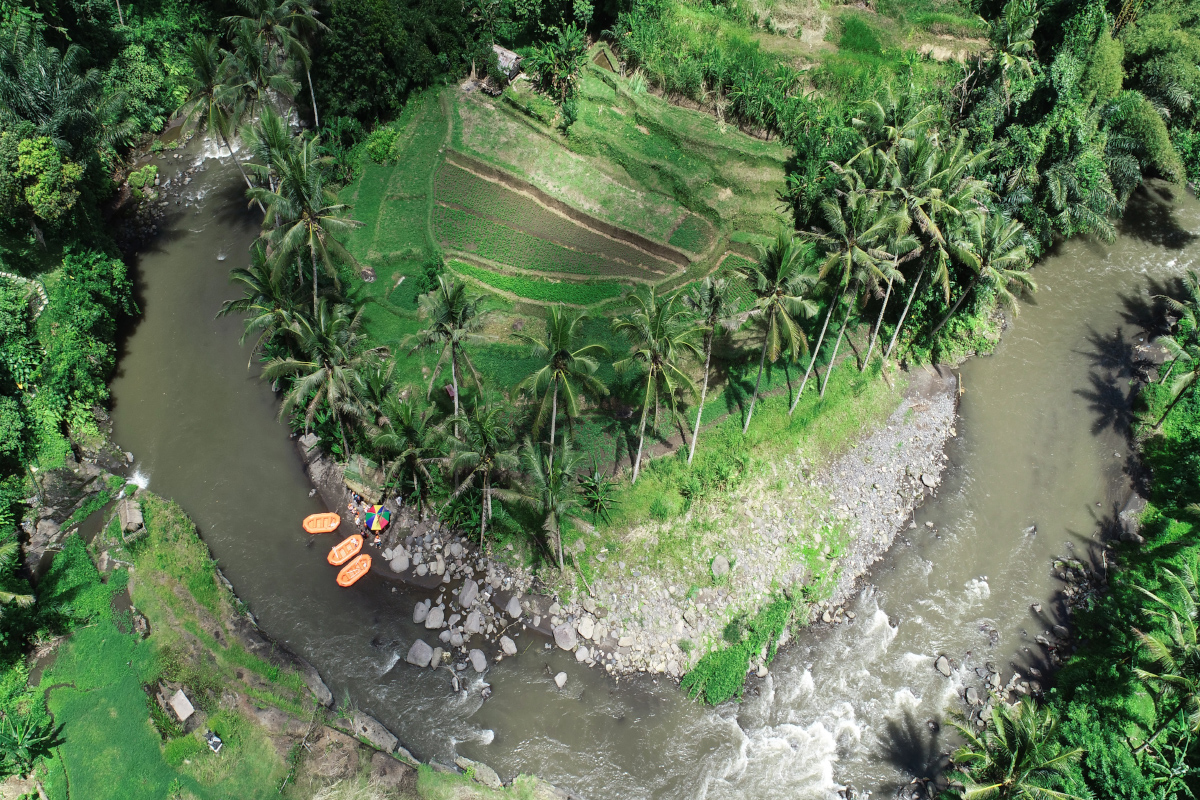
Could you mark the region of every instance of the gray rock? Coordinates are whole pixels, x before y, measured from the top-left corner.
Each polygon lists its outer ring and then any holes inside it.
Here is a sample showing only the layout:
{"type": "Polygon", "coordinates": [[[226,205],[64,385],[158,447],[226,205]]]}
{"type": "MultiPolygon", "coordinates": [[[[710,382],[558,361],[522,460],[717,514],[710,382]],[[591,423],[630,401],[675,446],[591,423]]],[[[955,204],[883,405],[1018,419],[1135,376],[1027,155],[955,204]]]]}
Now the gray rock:
{"type": "Polygon", "coordinates": [[[466,634],[471,635],[479,634],[482,630],[482,616],[478,609],[469,613],[464,624],[464,630],[466,634]]]}
{"type": "Polygon", "coordinates": [[[452,635],[450,630],[446,630],[442,630],[439,636],[439,640],[444,643],[450,643],[452,635]]]}
{"type": "Polygon", "coordinates": [[[584,616],[578,623],[577,628],[579,635],[585,639],[591,639],[593,635],[595,626],[591,617],[584,616]]]}
{"type": "Polygon", "coordinates": [[[577,644],[577,639],[576,632],[570,624],[562,623],[553,628],[553,633],[556,645],[563,650],[573,650],[577,644]]]}
{"type": "Polygon", "coordinates": [[[449,644],[453,647],[460,647],[464,641],[463,635],[457,631],[456,631],[449,634],[449,644]]]}
{"type": "Polygon", "coordinates": [[[398,550],[393,553],[393,556],[389,563],[389,565],[392,571],[399,573],[409,568],[410,562],[406,553],[402,550],[398,550]]]}
{"type": "Polygon", "coordinates": [[[517,654],[518,650],[514,641],[509,636],[502,636],[500,639],[500,644],[503,651],[506,655],[513,656],[517,654]]]}
{"type": "Polygon", "coordinates": [[[518,619],[522,615],[522,610],[519,599],[514,595],[509,601],[505,608],[506,613],[514,620],[518,619]]]}
{"type": "Polygon", "coordinates": [[[922,484],[929,488],[935,488],[938,484],[938,478],[928,473],[922,473],[920,477],[922,484]]]}
{"type": "Polygon", "coordinates": [[[577,661],[581,662],[585,661],[589,658],[590,654],[589,649],[585,646],[580,646],[575,654],[577,661]]]}
{"type": "Polygon", "coordinates": [[[718,579],[728,574],[730,567],[728,559],[723,555],[718,555],[713,559],[711,567],[713,576],[718,579]]]}
{"type": "Polygon", "coordinates": [[[935,662],[935,669],[945,677],[950,677],[952,673],[952,669],[948,659],[944,656],[940,656],[935,662]]]}
{"type": "Polygon", "coordinates": [[[584,608],[588,613],[595,614],[597,610],[595,599],[589,595],[585,595],[582,600],[582,604],[584,608]]]}
{"type": "Polygon", "coordinates": [[[684,611],[683,616],[685,621],[688,625],[693,627],[696,625],[697,617],[696,613],[693,609],[689,608],[684,611]]]}
{"type": "Polygon", "coordinates": [[[484,672],[487,667],[487,660],[485,655],[480,649],[472,649],[469,654],[469,658],[472,666],[478,674],[484,672]]]}
{"type": "Polygon", "coordinates": [[[432,607],[429,611],[424,623],[427,629],[437,629],[442,627],[444,623],[444,612],[442,608],[438,607],[432,607]]]}
{"type": "Polygon", "coordinates": [[[971,705],[980,705],[981,701],[979,694],[976,688],[972,686],[966,690],[966,701],[971,705]]]}
{"type": "Polygon", "coordinates": [[[424,576],[428,574],[429,570],[428,565],[424,563],[420,563],[416,568],[416,572],[418,576],[424,576]]]}
{"type": "Polygon", "coordinates": [[[413,622],[419,624],[425,622],[429,614],[431,605],[431,601],[427,600],[417,604],[414,609],[413,622]]]}
{"type": "Polygon", "coordinates": [[[460,590],[458,602],[464,609],[468,607],[478,598],[479,592],[479,588],[478,583],[474,580],[468,579],[463,584],[460,590]]]}
{"type": "Polygon", "coordinates": [[[386,753],[391,753],[395,751],[399,743],[397,737],[389,731],[380,723],[372,717],[358,710],[354,710],[351,717],[351,722],[356,736],[366,740],[373,746],[386,753]]]}
{"type": "Polygon", "coordinates": [[[436,669],[441,665],[445,651],[440,646],[433,649],[430,667],[436,669]]]}
{"type": "Polygon", "coordinates": [[[304,659],[297,657],[296,661],[300,667],[302,678],[307,686],[321,705],[327,707],[332,707],[334,700],[332,693],[326,685],[317,670],[304,659]]]}
{"type": "Polygon", "coordinates": [[[502,789],[503,785],[497,773],[488,765],[459,756],[455,760],[455,764],[465,771],[470,773],[475,781],[491,789],[498,790],[502,789]]]}
{"type": "Polygon", "coordinates": [[[621,636],[618,641],[618,647],[631,647],[635,641],[634,637],[630,636],[621,636]]]}
{"type": "Polygon", "coordinates": [[[567,681],[568,677],[565,672],[560,672],[554,676],[554,682],[558,688],[562,689],[565,685],[567,681]]]}
{"type": "Polygon", "coordinates": [[[406,658],[407,663],[420,667],[424,667],[428,666],[433,656],[433,651],[431,647],[422,640],[417,639],[413,644],[406,658]]]}

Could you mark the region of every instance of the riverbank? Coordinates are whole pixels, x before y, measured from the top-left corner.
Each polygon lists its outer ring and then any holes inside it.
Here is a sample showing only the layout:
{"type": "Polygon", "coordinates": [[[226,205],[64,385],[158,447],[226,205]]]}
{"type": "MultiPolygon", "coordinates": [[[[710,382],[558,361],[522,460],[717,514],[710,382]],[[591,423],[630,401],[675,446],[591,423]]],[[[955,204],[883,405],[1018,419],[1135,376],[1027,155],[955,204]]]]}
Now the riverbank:
{"type": "Polygon", "coordinates": [[[45,485],[78,489],[57,509],[36,508],[31,518],[51,522],[64,511],[94,510],[89,514],[68,513],[44,551],[30,550],[42,566],[38,593],[68,599],[75,621],[64,634],[40,641],[30,658],[3,679],[10,695],[19,679],[16,704],[36,707],[44,703],[58,733],[58,744],[28,779],[12,778],[0,785],[0,798],[16,798],[35,791],[52,800],[121,798],[312,797],[328,786],[368,782],[390,799],[413,800],[445,796],[563,798],[571,796],[533,777],[518,776],[507,790],[488,766],[462,758],[454,766],[419,763],[383,725],[350,704],[338,703],[313,667],[264,634],[217,568],[195,527],[179,506],[126,481],[128,457],[106,444],[79,461],[41,477],[45,485]],[[202,734],[215,732],[223,742],[219,754],[210,750],[202,734]],[[114,730],[121,730],[120,752],[114,752],[114,730]]]}

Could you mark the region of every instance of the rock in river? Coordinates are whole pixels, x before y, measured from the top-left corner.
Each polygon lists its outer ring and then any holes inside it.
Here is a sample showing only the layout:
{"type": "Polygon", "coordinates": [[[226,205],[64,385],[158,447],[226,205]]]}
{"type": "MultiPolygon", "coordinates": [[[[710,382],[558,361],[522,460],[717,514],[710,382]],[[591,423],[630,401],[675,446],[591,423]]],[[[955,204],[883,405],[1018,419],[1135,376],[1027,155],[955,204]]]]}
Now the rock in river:
{"type": "Polygon", "coordinates": [[[567,681],[567,674],[564,672],[560,672],[554,676],[554,681],[558,688],[562,689],[567,681]]]}
{"type": "Polygon", "coordinates": [[[514,641],[509,636],[502,636],[500,639],[500,644],[504,653],[509,656],[513,656],[517,654],[518,650],[514,641]]]}
{"type": "Polygon", "coordinates": [[[420,667],[427,667],[432,659],[433,653],[432,648],[422,640],[417,639],[413,644],[406,658],[407,663],[420,667]]]}
{"type": "Polygon", "coordinates": [[[438,607],[433,607],[429,612],[424,622],[426,629],[436,629],[441,628],[444,622],[444,612],[442,608],[438,607]]]}
{"type": "Polygon", "coordinates": [[[577,661],[581,662],[585,661],[589,658],[590,654],[589,649],[585,646],[580,646],[576,653],[576,657],[577,661]]]}
{"type": "Polygon", "coordinates": [[[372,717],[356,709],[352,714],[351,719],[356,735],[366,740],[377,749],[390,754],[396,750],[399,740],[380,723],[372,717]]]}
{"type": "Polygon", "coordinates": [[[577,637],[574,629],[569,623],[561,623],[553,628],[553,633],[556,645],[560,648],[566,650],[573,650],[577,644],[577,637]]]}
{"type": "Polygon", "coordinates": [[[586,639],[591,639],[594,632],[594,623],[591,618],[585,616],[578,623],[577,628],[579,635],[586,639]]]}
{"type": "Polygon", "coordinates": [[[407,554],[402,550],[398,550],[394,552],[389,564],[392,571],[397,573],[402,572],[409,568],[409,559],[407,554]]]}
{"type": "Polygon", "coordinates": [[[472,649],[469,654],[469,658],[473,667],[477,673],[483,673],[487,666],[487,660],[485,655],[480,649],[472,649]]]}
{"type": "Polygon", "coordinates": [[[519,599],[514,595],[509,601],[505,609],[506,613],[513,619],[517,619],[521,616],[522,610],[519,599]]]}
{"type": "Polygon", "coordinates": [[[469,635],[479,634],[482,630],[482,615],[477,609],[469,613],[464,624],[464,632],[469,635]]]}
{"type": "Polygon", "coordinates": [[[417,604],[414,609],[413,622],[419,624],[425,622],[429,614],[431,603],[430,599],[417,604]]]}
{"type": "Polygon", "coordinates": [[[460,591],[458,601],[460,605],[464,609],[468,607],[475,601],[479,594],[479,588],[478,584],[475,580],[469,579],[464,582],[460,591]]]}
{"type": "Polygon", "coordinates": [[[950,677],[952,673],[952,669],[948,659],[944,656],[940,656],[935,663],[935,669],[945,677],[950,677]]]}

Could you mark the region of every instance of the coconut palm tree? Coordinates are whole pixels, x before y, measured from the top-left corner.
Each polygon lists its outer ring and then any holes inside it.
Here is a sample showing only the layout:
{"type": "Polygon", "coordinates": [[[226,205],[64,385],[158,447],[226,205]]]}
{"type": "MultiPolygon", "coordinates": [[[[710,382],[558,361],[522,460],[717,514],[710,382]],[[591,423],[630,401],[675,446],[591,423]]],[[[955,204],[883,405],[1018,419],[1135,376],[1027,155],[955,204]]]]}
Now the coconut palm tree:
{"type": "Polygon", "coordinates": [[[1160,429],[1166,418],[1184,396],[1188,389],[1195,385],[1200,375],[1200,343],[1193,339],[1182,344],[1172,337],[1162,337],[1159,341],[1166,351],[1171,362],[1170,371],[1174,372],[1177,365],[1182,366],[1185,371],[1175,374],[1169,388],[1169,404],[1155,424],[1155,430],[1160,429]]]}
{"type": "Polygon", "coordinates": [[[1005,5],[999,18],[991,23],[990,37],[992,41],[994,62],[1001,73],[1006,102],[1010,100],[1011,72],[1027,79],[1032,78],[1032,62],[1037,59],[1033,36],[1040,13],[1037,0],[1010,0],[1005,5]]]}
{"type": "Polygon", "coordinates": [[[514,489],[496,491],[497,495],[504,501],[526,507],[542,519],[542,527],[552,551],[556,550],[560,572],[565,568],[562,538],[562,524],[566,521],[581,521],[578,514],[582,507],[580,494],[576,491],[576,472],[582,459],[572,448],[570,437],[565,435],[556,460],[552,453],[543,453],[540,445],[535,445],[527,436],[520,452],[521,479],[514,489]]]}
{"type": "Polygon", "coordinates": [[[268,37],[260,36],[254,22],[245,20],[230,32],[234,48],[226,52],[224,66],[231,89],[236,92],[250,116],[255,116],[268,106],[285,106],[290,104],[300,87],[289,73],[290,67],[268,37]]]}
{"type": "Polygon", "coordinates": [[[763,338],[755,387],[743,427],[743,435],[748,431],[759,390],[765,362],[774,363],[783,353],[795,361],[801,351],[808,352],[807,339],[798,321],[816,315],[816,303],[810,298],[818,282],[818,275],[814,267],[812,245],[795,239],[789,231],[781,229],[772,243],[766,247],[758,245],[758,260],[740,272],[757,298],[749,316],[762,328],[763,338]]]}
{"type": "Polygon", "coordinates": [[[636,292],[629,295],[628,302],[634,306],[634,311],[613,321],[613,330],[627,337],[631,344],[630,356],[613,364],[618,373],[633,369],[644,370],[645,380],[638,436],[638,449],[634,460],[632,482],[637,483],[649,411],[653,408],[656,427],[660,402],[665,401],[675,417],[680,392],[695,395],[695,382],[681,369],[680,360],[687,355],[699,357],[700,351],[692,340],[702,331],[690,320],[686,309],[676,306],[676,294],[663,299],[652,289],[645,292],[636,292]]]}
{"type": "MultiPolygon", "coordinates": [[[[1156,295],[1155,299],[1162,300],[1170,311],[1178,315],[1174,328],[1177,336],[1182,332],[1185,336],[1184,342],[1195,342],[1200,336],[1200,326],[1198,322],[1200,307],[1200,272],[1188,269],[1181,278],[1186,296],[1181,299],[1165,295],[1156,295]]],[[[1176,365],[1176,361],[1172,358],[1158,383],[1165,383],[1170,377],[1176,365]]]]}
{"type": "Polygon", "coordinates": [[[349,206],[338,201],[330,185],[329,160],[318,155],[319,139],[302,139],[292,148],[278,155],[272,167],[278,177],[275,192],[263,187],[252,187],[247,194],[267,207],[263,224],[271,251],[272,270],[277,279],[294,266],[298,277],[302,281],[301,259],[306,257],[311,266],[314,315],[317,304],[319,265],[337,286],[337,268],[340,264],[360,271],[361,265],[340,241],[362,223],[346,217],[349,206]]]}
{"type": "Polygon", "coordinates": [[[846,312],[820,393],[823,396],[854,305],[864,288],[895,277],[896,254],[885,249],[905,230],[906,218],[894,210],[884,197],[876,193],[852,191],[822,201],[820,208],[829,233],[817,237],[830,250],[820,269],[820,277],[839,290],[831,300],[816,346],[811,353],[808,367],[789,413],[794,412],[815,364],[835,309],[840,305],[846,305],[846,312]]]}
{"type": "MultiPolygon", "coordinates": [[[[425,330],[409,337],[410,354],[426,349],[440,349],[439,356],[431,374],[427,397],[432,395],[433,386],[448,361],[452,381],[454,418],[459,417],[459,381],[460,363],[465,364],[479,389],[479,377],[464,346],[468,343],[481,341],[478,331],[482,325],[485,314],[482,297],[468,294],[466,284],[444,275],[437,275],[437,287],[418,299],[419,314],[426,322],[425,330]]],[[[458,423],[454,423],[456,437],[458,423]]]]}
{"type": "Polygon", "coordinates": [[[560,304],[549,308],[544,337],[538,338],[516,333],[517,338],[532,346],[531,356],[544,363],[520,383],[517,389],[540,399],[533,425],[533,432],[536,436],[550,418],[549,458],[552,464],[554,457],[559,393],[563,395],[565,412],[569,422],[579,416],[579,390],[587,390],[599,395],[609,394],[607,388],[594,376],[599,366],[597,358],[609,355],[608,349],[599,343],[576,347],[583,323],[589,318],[585,312],[571,313],[560,304]]]}
{"type": "Polygon", "coordinates": [[[1015,314],[1019,309],[1013,289],[1035,291],[1036,285],[1026,270],[1030,260],[1024,241],[1024,229],[1021,223],[999,213],[991,213],[985,219],[974,215],[962,228],[964,239],[952,236],[948,246],[960,263],[970,266],[976,271],[970,282],[963,290],[955,303],[929,335],[933,338],[957,311],[966,297],[981,283],[991,290],[1005,307],[1015,314]]]}
{"type": "Polygon", "coordinates": [[[304,70],[313,106],[315,127],[320,127],[319,116],[311,76],[311,64],[310,43],[315,34],[328,30],[317,18],[319,14],[310,0],[236,0],[242,14],[225,17],[223,21],[232,31],[249,26],[256,38],[266,43],[265,53],[279,63],[289,58],[304,70]]]}
{"type": "Polygon", "coordinates": [[[709,378],[713,345],[718,329],[730,331],[736,330],[743,321],[738,315],[740,302],[731,296],[727,282],[723,279],[709,276],[692,289],[691,293],[684,297],[683,301],[692,312],[697,322],[704,331],[704,367],[699,404],[689,449],[688,464],[692,463],[705,403],[709,378]]]}
{"type": "Polygon", "coordinates": [[[404,490],[410,490],[419,508],[427,504],[433,481],[429,468],[443,456],[443,435],[433,423],[434,409],[428,404],[417,400],[409,388],[397,395],[390,395],[379,408],[380,416],[370,436],[371,444],[380,455],[385,466],[385,482],[395,481],[404,490]]]}
{"type": "Polygon", "coordinates": [[[488,523],[492,517],[492,499],[499,491],[497,484],[509,480],[517,471],[519,460],[511,436],[512,426],[508,411],[499,403],[490,403],[480,397],[476,397],[469,411],[451,419],[456,432],[449,444],[451,453],[447,463],[451,475],[461,476],[451,495],[451,500],[459,497],[469,488],[476,487],[481,491],[480,520],[480,544],[482,548],[488,523]],[[461,427],[463,434],[460,438],[456,431],[461,427]]]}
{"type": "Polygon", "coordinates": [[[1146,665],[1153,669],[1135,668],[1135,674],[1154,692],[1159,705],[1173,699],[1174,709],[1160,709],[1161,726],[1137,749],[1138,753],[1149,745],[1182,713],[1190,733],[1200,733],[1200,639],[1197,634],[1200,621],[1200,588],[1195,567],[1187,563],[1180,574],[1165,568],[1160,573],[1168,591],[1156,595],[1142,587],[1134,587],[1154,604],[1143,611],[1156,628],[1148,632],[1135,629],[1135,633],[1141,643],[1146,665]]]}
{"type": "Polygon", "coordinates": [[[967,743],[953,755],[953,763],[962,775],[964,787],[960,792],[964,800],[991,798],[998,800],[1081,800],[1060,788],[1067,783],[1072,769],[1082,756],[1082,749],[1064,750],[1057,739],[1057,720],[1051,708],[1039,709],[1027,696],[1013,706],[997,703],[983,732],[978,734],[972,726],[955,723],[967,743]]]}
{"type": "Polygon", "coordinates": [[[284,395],[279,414],[281,420],[303,405],[306,432],[310,427],[318,409],[323,405],[329,409],[337,423],[344,454],[348,458],[350,451],[344,428],[343,418],[352,404],[358,371],[367,359],[383,355],[386,351],[381,347],[368,348],[361,330],[363,308],[356,310],[344,304],[331,304],[327,298],[322,298],[312,319],[298,314],[289,325],[289,332],[301,357],[274,358],[264,367],[263,378],[272,381],[287,378],[295,378],[292,388],[284,395]]]}
{"type": "Polygon", "coordinates": [[[243,140],[253,160],[247,166],[250,172],[257,180],[258,186],[264,186],[271,192],[277,191],[279,183],[278,165],[297,155],[296,151],[303,140],[298,137],[293,137],[285,119],[269,106],[264,108],[259,118],[254,124],[246,126],[243,131],[243,140]]]}
{"type": "Polygon", "coordinates": [[[243,322],[243,332],[239,343],[243,345],[249,334],[258,333],[258,337],[250,354],[249,366],[254,357],[278,337],[288,335],[295,317],[307,315],[303,292],[291,282],[276,280],[272,275],[265,242],[258,240],[251,246],[251,262],[247,267],[233,269],[230,274],[230,282],[242,285],[243,297],[224,302],[216,317],[222,317],[235,312],[247,315],[243,322]]]}
{"type": "MultiPolygon", "coordinates": [[[[185,49],[185,57],[192,73],[183,80],[188,95],[178,112],[184,117],[184,125],[203,135],[217,135],[225,146],[248,188],[254,187],[229,141],[246,115],[246,108],[236,88],[229,82],[224,51],[219,47],[216,36],[205,37],[198,35],[192,38],[185,49]]],[[[265,210],[259,201],[260,210],[265,210]]]]}

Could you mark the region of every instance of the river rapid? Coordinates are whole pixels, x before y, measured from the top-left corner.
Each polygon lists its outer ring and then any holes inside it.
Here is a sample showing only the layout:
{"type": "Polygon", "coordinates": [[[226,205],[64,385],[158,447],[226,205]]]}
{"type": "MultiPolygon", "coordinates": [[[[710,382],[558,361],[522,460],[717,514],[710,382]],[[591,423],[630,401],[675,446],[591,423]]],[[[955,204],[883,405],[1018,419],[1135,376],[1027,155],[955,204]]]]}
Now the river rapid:
{"type": "Polygon", "coordinates": [[[349,699],[384,722],[417,757],[451,763],[456,752],[488,763],[506,777],[529,771],[587,798],[831,798],[847,787],[883,798],[929,770],[948,745],[944,720],[966,686],[982,684],[976,669],[992,663],[1004,676],[1044,664],[1044,652],[1032,639],[1062,619],[1050,563],[1055,556],[1087,556],[1128,488],[1129,359],[1140,342],[1137,324],[1154,294],[1183,269],[1200,267],[1200,202],[1162,187],[1138,195],[1115,244],[1069,241],[1036,268],[1039,291],[1006,332],[994,355],[963,365],[960,418],[942,485],[884,560],[872,570],[852,604],[857,619],[842,626],[809,628],[779,655],[768,678],[752,680],[744,703],[708,709],[686,700],[672,683],[639,676],[615,681],[561,651],[532,650],[494,666],[464,692],[454,694],[445,671],[416,670],[400,660],[419,632],[411,622],[415,595],[370,577],[347,591],[337,588],[323,549],[298,526],[302,516],[323,509],[307,481],[271,390],[247,366],[249,344],[240,347],[241,319],[213,317],[223,300],[237,296],[227,272],[244,261],[259,224],[247,210],[237,171],[216,153],[187,150],[182,158],[155,157],[164,181],[200,160],[208,167],[176,193],[162,234],[136,263],[142,317],[128,335],[113,388],[115,441],[136,455],[136,468],[155,492],[177,500],[195,521],[222,569],[266,632],[315,664],[340,700],[349,699]],[[949,680],[932,667],[939,653],[956,666],[949,680]],[[557,690],[551,676],[561,670],[570,675],[565,690],[557,690]],[[494,693],[485,703],[479,691],[485,679],[494,693]]]}

